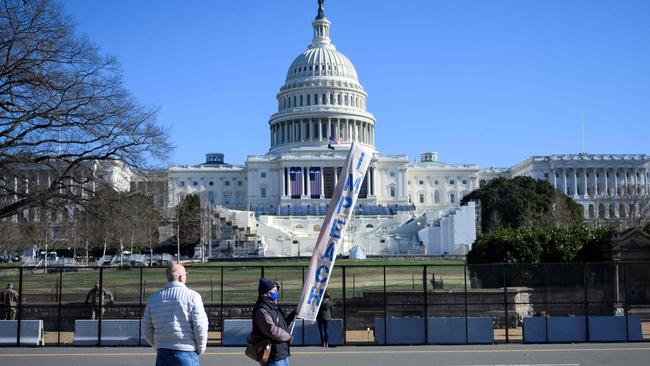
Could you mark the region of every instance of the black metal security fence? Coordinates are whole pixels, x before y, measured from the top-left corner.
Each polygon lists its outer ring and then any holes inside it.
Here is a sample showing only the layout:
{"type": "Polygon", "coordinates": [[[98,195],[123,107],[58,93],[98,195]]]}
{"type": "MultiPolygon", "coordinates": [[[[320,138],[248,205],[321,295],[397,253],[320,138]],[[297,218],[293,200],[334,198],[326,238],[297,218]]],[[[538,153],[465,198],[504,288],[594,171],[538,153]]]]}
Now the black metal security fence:
{"type": "MultiPolygon", "coordinates": [[[[328,289],[334,301],[333,318],[342,320],[344,344],[501,343],[583,341],[650,341],[650,263],[588,263],[582,264],[495,264],[486,265],[436,264],[349,265],[336,266],[331,276],[328,289]],[[623,332],[616,339],[613,335],[615,324],[623,324],[623,332]],[[489,326],[487,338],[476,335],[489,326]],[[448,338],[440,337],[439,329],[445,327],[448,338]]],[[[72,345],[76,321],[82,319],[141,319],[148,297],[166,284],[164,268],[63,267],[53,268],[0,267],[0,292],[11,282],[19,295],[17,305],[1,304],[2,317],[17,319],[16,345],[19,341],[22,323],[27,320],[43,320],[45,345],[72,345]],[[91,290],[97,282],[101,288],[94,297],[91,290]]],[[[210,322],[210,345],[224,344],[224,322],[231,319],[249,319],[257,296],[258,277],[271,278],[280,284],[279,302],[289,309],[298,302],[307,271],[307,266],[268,265],[260,266],[220,266],[188,265],[188,286],[201,294],[210,322]]],[[[97,325],[97,344],[102,344],[101,320],[97,325]]]]}

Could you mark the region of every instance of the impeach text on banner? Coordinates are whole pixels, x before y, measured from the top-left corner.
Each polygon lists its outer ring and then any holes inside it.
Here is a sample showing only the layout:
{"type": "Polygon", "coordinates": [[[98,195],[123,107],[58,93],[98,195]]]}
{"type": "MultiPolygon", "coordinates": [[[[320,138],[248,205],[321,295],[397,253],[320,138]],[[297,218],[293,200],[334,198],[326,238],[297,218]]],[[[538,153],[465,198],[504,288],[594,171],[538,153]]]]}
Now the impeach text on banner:
{"type": "Polygon", "coordinates": [[[297,317],[306,320],[315,321],[322,298],[329,281],[337,254],[339,250],[347,225],[351,218],[357,198],[367,170],[374,153],[374,149],[354,142],[351,147],[329,205],[327,213],[315,246],[297,310],[297,317]]]}

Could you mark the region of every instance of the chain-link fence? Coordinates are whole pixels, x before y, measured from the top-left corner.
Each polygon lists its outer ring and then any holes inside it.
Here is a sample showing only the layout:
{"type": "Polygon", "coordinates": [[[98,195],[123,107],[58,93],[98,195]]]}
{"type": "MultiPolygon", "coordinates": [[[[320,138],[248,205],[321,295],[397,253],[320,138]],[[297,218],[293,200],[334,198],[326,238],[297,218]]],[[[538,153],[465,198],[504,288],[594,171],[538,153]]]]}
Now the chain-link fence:
{"type": "MultiPolygon", "coordinates": [[[[590,263],[586,264],[511,264],[433,265],[409,264],[336,266],[330,279],[328,290],[334,300],[333,318],[342,319],[344,344],[439,343],[500,343],[604,340],[598,330],[602,323],[622,322],[626,330],[618,341],[650,341],[650,263],[590,263]],[[579,338],[566,338],[562,326],[571,323],[579,338]],[[461,338],[440,338],[440,326],[461,338]],[[482,338],[478,334],[487,327],[489,338],[482,338]]],[[[1,267],[0,274],[4,302],[1,306],[3,318],[17,320],[16,345],[20,339],[21,323],[26,320],[43,320],[45,345],[72,345],[76,320],[141,319],[148,297],[166,284],[164,269],[139,267],[133,268],[93,267],[53,268],[1,267]],[[10,282],[18,295],[16,303],[11,302],[6,295],[10,282]]],[[[228,319],[250,319],[252,308],[257,298],[258,277],[270,278],[280,284],[279,302],[287,309],[296,306],[308,267],[280,265],[220,266],[188,265],[188,285],[202,296],[209,320],[209,344],[223,344],[224,321],[228,319]]],[[[101,344],[101,322],[98,322],[97,344],[101,344]]]]}

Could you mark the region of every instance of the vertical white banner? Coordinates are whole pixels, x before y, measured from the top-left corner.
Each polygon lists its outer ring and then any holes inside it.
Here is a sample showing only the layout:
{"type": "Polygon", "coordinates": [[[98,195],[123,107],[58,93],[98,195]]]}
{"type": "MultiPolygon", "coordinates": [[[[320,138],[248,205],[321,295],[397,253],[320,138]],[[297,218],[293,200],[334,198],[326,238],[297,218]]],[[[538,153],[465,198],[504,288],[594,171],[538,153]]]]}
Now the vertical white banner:
{"type": "Polygon", "coordinates": [[[312,256],[297,310],[297,318],[315,321],[321,301],[327,287],[337,254],[349,221],[350,221],[365,175],[374,153],[374,149],[353,142],[335,188],[333,195],[312,256]]]}

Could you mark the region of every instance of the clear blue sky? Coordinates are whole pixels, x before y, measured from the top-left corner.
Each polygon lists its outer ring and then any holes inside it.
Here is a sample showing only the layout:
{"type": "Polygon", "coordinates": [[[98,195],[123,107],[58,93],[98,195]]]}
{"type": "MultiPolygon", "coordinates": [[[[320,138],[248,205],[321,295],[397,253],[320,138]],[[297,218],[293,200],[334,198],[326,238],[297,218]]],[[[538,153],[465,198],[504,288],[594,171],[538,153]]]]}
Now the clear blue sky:
{"type": "MultiPolygon", "coordinates": [[[[351,59],[369,96],[367,107],[377,117],[376,144],[382,153],[407,153],[411,161],[424,151],[439,151],[441,161],[508,167],[532,155],[581,152],[581,112],[585,122],[585,151],[593,153],[650,153],[650,1],[570,0],[523,0],[465,1],[420,0],[396,1],[326,0],[326,14],[332,23],[331,36],[337,48],[351,59]]],[[[316,0],[185,1],[65,0],[63,4],[80,29],[105,53],[116,55],[121,61],[126,85],[142,103],[160,107],[159,120],[172,128],[172,139],[176,147],[170,162],[186,164],[203,162],[205,152],[224,152],[229,163],[243,164],[248,154],[263,154],[269,149],[268,118],[276,109],[276,95],[294,58],[305,50],[312,37],[311,22],[316,14],[316,0]]]]}

